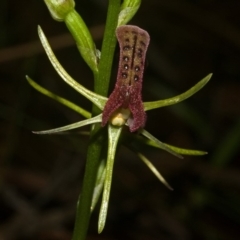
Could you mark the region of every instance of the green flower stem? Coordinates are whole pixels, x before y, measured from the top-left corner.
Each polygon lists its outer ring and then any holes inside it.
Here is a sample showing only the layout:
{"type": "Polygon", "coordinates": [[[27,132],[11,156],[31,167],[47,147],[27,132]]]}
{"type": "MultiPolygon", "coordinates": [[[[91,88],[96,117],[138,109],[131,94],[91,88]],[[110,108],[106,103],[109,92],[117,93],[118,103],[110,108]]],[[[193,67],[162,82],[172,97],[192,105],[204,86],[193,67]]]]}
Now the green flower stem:
{"type": "MultiPolygon", "coordinates": [[[[91,211],[91,206],[94,188],[96,182],[96,178],[100,161],[101,152],[104,139],[103,133],[100,133],[100,137],[95,137],[99,131],[100,126],[96,124],[94,129],[91,134],[91,141],[88,148],[87,158],[82,191],[78,203],[74,231],[72,240],[85,240],[89,223],[91,211]]],[[[94,74],[95,78],[94,89],[95,93],[100,94],[107,97],[110,79],[113,57],[116,44],[115,30],[117,25],[119,10],[120,12],[120,0],[109,0],[109,5],[106,25],[103,42],[102,49],[101,57],[99,65],[99,72],[94,74]]],[[[92,112],[93,116],[94,116],[100,113],[100,110],[96,107],[93,106],[92,112]]]]}
{"type": "Polygon", "coordinates": [[[91,133],[91,139],[94,139],[88,147],[87,159],[84,176],[83,185],[79,198],[77,206],[76,216],[74,230],[72,240],[84,240],[86,239],[89,223],[91,212],[93,194],[96,181],[97,171],[98,173],[98,168],[100,164],[101,151],[101,147],[103,142],[103,138],[97,136],[99,131],[95,131],[91,133]]]}
{"type": "Polygon", "coordinates": [[[106,23],[104,37],[101,52],[101,58],[99,64],[99,73],[95,80],[94,91],[94,92],[103,96],[107,96],[108,94],[109,85],[111,73],[113,58],[117,40],[116,39],[115,30],[116,32],[117,23],[118,19],[118,15],[120,11],[120,0],[109,0],[109,5],[107,19],[106,23]]]}

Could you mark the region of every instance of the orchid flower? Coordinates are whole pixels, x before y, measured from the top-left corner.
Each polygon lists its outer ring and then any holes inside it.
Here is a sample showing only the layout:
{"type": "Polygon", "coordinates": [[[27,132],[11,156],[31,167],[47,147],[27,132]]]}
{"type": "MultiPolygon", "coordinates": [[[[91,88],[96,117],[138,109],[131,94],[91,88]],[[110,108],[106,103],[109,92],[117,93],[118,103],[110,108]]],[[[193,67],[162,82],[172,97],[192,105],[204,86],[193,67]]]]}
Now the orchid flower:
{"type": "MultiPolygon", "coordinates": [[[[54,99],[78,112],[86,118],[85,120],[70,124],[65,126],[43,131],[33,131],[37,134],[52,134],[67,131],[91,124],[102,123],[102,126],[108,125],[108,150],[106,159],[106,165],[103,164],[99,170],[99,175],[97,178],[96,185],[93,197],[91,211],[93,209],[102,192],[102,200],[99,217],[98,231],[101,232],[104,227],[106,219],[110,193],[114,161],[119,138],[124,127],[126,126],[130,128],[130,132],[138,132],[132,136],[137,140],[144,137],[147,139],[146,144],[162,149],[182,159],[181,155],[204,155],[206,152],[195,150],[184,149],[169,145],[160,141],[144,129],[146,118],[145,112],[154,109],[176,104],[190,97],[202,88],[210,79],[212,74],[208,75],[187,91],[177,96],[168,99],[150,102],[142,102],[141,95],[141,85],[145,55],[149,41],[149,37],[147,32],[135,26],[129,26],[125,25],[117,28],[117,35],[121,50],[118,76],[116,86],[109,99],[89,90],[73,79],[64,69],[54,54],[42,29],[38,26],[38,32],[41,42],[50,61],[53,66],[62,79],[69,85],[104,112],[92,118],[89,112],[69,101],[54,94],[40,86],[29,77],[26,77],[31,86],[40,92],[54,99]],[[125,65],[124,58],[130,62],[130,65],[125,65]],[[129,70],[131,64],[135,72],[129,70]],[[135,44],[135,49],[133,49],[131,44],[135,44]],[[129,42],[129,49],[125,48],[129,42]],[[134,59],[137,53],[139,58],[134,59]]],[[[145,156],[137,151],[137,155],[163,184],[170,189],[172,189],[161,174],[145,156]]]]}

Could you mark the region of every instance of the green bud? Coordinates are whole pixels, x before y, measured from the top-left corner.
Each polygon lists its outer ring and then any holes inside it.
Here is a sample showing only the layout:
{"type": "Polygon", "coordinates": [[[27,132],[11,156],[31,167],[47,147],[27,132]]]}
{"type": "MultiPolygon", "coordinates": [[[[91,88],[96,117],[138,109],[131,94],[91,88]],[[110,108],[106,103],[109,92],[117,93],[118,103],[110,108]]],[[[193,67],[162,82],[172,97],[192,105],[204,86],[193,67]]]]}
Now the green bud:
{"type": "Polygon", "coordinates": [[[97,72],[98,70],[98,58],[100,54],[99,53],[95,46],[94,42],[88,28],[83,20],[79,14],[74,10],[73,9],[66,17],[64,21],[69,30],[73,37],[76,42],[76,44],[81,55],[85,61],[92,70],[93,72],[97,72]]]}
{"type": "Polygon", "coordinates": [[[53,18],[58,21],[64,21],[64,20],[68,14],[70,12],[74,9],[75,5],[75,4],[74,0],[44,0],[53,18]]]}
{"type": "Polygon", "coordinates": [[[141,0],[124,0],[121,6],[121,10],[119,14],[118,22],[118,26],[124,25],[130,21],[133,17],[139,8],[141,3],[141,0]]]}

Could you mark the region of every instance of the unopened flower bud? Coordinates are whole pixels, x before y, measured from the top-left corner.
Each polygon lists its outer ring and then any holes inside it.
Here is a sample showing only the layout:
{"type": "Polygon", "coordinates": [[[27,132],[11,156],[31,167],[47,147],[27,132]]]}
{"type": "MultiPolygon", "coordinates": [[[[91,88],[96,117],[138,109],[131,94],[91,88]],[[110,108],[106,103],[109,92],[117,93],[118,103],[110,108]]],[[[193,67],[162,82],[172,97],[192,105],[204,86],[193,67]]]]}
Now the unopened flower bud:
{"type": "Polygon", "coordinates": [[[74,0],[44,0],[53,18],[58,21],[64,21],[65,18],[68,14],[70,12],[74,9],[75,5],[75,4],[74,0]]]}

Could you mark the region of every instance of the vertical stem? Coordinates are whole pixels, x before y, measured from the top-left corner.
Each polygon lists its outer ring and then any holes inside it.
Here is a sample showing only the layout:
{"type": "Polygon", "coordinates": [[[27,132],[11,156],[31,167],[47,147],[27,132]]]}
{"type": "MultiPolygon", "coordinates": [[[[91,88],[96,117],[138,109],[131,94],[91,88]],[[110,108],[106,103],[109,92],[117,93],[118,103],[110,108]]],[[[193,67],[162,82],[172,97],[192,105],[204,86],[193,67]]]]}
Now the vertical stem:
{"type": "Polygon", "coordinates": [[[109,5],[107,19],[106,23],[104,37],[101,52],[101,57],[99,65],[99,73],[96,79],[95,80],[95,92],[101,95],[106,96],[107,96],[108,92],[110,78],[111,74],[113,58],[116,44],[116,36],[115,32],[117,27],[118,15],[120,11],[120,0],[109,0],[109,5]]]}
{"type": "MultiPolygon", "coordinates": [[[[90,217],[90,210],[93,192],[98,168],[100,161],[100,156],[102,148],[102,144],[104,140],[104,133],[96,134],[99,132],[100,126],[95,124],[95,128],[91,135],[91,141],[88,148],[87,159],[83,183],[82,193],[80,195],[77,207],[76,217],[74,231],[72,240],[85,240],[87,233],[90,217]]],[[[113,57],[116,43],[115,30],[117,25],[119,10],[120,12],[120,0],[109,0],[109,5],[106,25],[103,42],[102,49],[101,57],[99,65],[99,72],[95,74],[95,84],[94,89],[96,93],[106,96],[108,92],[109,83],[110,79],[113,57]]],[[[93,106],[92,112],[93,116],[99,113],[99,109],[93,106]]]]}

